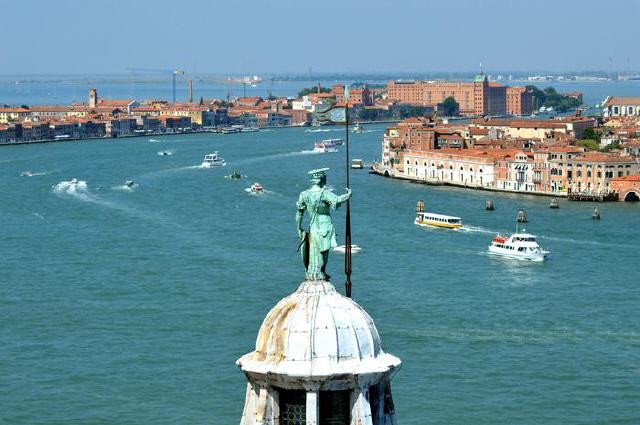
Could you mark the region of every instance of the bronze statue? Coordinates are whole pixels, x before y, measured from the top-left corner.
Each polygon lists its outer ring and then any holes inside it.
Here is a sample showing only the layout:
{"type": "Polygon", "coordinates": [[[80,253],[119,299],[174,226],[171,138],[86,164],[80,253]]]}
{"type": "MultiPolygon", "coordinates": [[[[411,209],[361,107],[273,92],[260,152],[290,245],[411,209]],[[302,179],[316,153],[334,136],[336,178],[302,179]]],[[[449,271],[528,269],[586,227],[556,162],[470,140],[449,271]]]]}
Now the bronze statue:
{"type": "Polygon", "coordinates": [[[329,280],[330,276],[325,273],[330,249],[337,246],[335,229],[330,215],[330,211],[339,207],[350,198],[352,193],[350,189],[343,195],[336,195],[331,190],[326,188],[326,172],[329,168],[324,168],[310,171],[312,187],[300,193],[297,203],[296,223],[298,228],[298,235],[301,240],[302,255],[306,271],[305,276],[306,280],[329,280]],[[302,227],[302,221],[305,210],[309,213],[310,218],[309,225],[309,231],[305,231],[302,227]]]}

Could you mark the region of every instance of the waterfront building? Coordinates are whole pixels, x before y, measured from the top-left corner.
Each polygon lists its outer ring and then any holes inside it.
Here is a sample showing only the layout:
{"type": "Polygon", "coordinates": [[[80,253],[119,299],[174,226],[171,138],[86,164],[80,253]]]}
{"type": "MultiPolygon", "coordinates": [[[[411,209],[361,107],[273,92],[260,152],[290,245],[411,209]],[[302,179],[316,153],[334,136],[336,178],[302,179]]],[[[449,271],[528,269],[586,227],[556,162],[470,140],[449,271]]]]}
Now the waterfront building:
{"type": "Polygon", "coordinates": [[[552,139],[561,134],[568,135],[575,138],[581,138],[583,132],[586,128],[598,126],[595,118],[585,117],[563,117],[558,119],[550,119],[546,120],[540,119],[474,119],[471,125],[475,127],[493,130],[502,137],[548,139],[552,139]]]}
{"type": "Polygon", "coordinates": [[[609,96],[605,100],[602,105],[603,111],[604,118],[632,116],[635,117],[640,116],[640,97],[609,96]]]}
{"type": "Polygon", "coordinates": [[[353,300],[341,295],[329,281],[305,280],[296,291],[281,300],[265,317],[257,336],[255,350],[241,357],[236,363],[244,373],[248,382],[240,425],[324,425],[397,425],[390,384],[391,376],[401,365],[400,359],[383,351],[379,334],[373,321],[364,309],[353,300]]]}
{"type": "Polygon", "coordinates": [[[190,130],[192,126],[190,117],[186,116],[180,116],[163,115],[156,117],[160,122],[161,127],[165,132],[170,133],[180,132],[186,130],[190,130]]]}
{"type": "Polygon", "coordinates": [[[62,119],[66,117],[84,117],[88,115],[88,111],[87,108],[80,105],[35,105],[30,107],[30,112],[29,117],[33,120],[62,119]]]}
{"type": "Polygon", "coordinates": [[[437,150],[427,151],[404,151],[399,155],[401,164],[400,176],[429,183],[446,184],[480,188],[489,188],[495,186],[495,179],[497,158],[511,154],[513,151],[495,151],[463,150],[447,148],[437,150]]]}
{"type": "Polygon", "coordinates": [[[453,97],[459,105],[460,114],[470,115],[495,116],[507,114],[507,90],[505,86],[497,83],[489,82],[485,75],[478,75],[473,82],[437,81],[390,81],[387,85],[387,98],[396,101],[416,105],[434,107],[441,103],[448,97],[453,97]]]}
{"type": "Polygon", "coordinates": [[[136,108],[140,106],[139,102],[131,99],[116,100],[110,99],[100,99],[94,109],[96,112],[111,111],[111,113],[123,113],[130,114],[133,108],[136,108]]]}
{"type": "Polygon", "coordinates": [[[610,182],[610,189],[618,194],[618,201],[635,202],[640,201],[640,174],[632,174],[627,176],[613,178],[610,182]]]}
{"type": "Polygon", "coordinates": [[[0,124],[4,124],[15,121],[21,121],[26,118],[30,115],[30,110],[23,108],[0,108],[0,124]]]}
{"type": "Polygon", "coordinates": [[[534,174],[535,165],[533,152],[529,151],[518,151],[506,154],[496,160],[496,188],[517,192],[534,192],[536,189],[534,174]]]}
{"type": "Polygon", "coordinates": [[[549,159],[552,192],[582,192],[607,193],[611,191],[610,183],[611,179],[640,173],[640,164],[635,157],[618,153],[587,152],[559,154],[549,159]]]}
{"type": "Polygon", "coordinates": [[[534,99],[533,92],[524,87],[514,86],[508,86],[506,89],[506,104],[507,114],[519,116],[526,115],[530,115],[533,113],[534,105],[534,99]]]}

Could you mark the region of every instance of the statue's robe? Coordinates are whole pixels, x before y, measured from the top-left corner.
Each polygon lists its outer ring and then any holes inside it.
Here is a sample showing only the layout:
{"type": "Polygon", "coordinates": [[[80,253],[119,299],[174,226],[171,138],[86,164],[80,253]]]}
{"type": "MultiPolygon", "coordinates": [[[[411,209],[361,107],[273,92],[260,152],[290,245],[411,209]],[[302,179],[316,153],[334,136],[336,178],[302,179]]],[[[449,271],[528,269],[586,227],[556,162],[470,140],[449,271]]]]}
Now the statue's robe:
{"type": "Polygon", "coordinates": [[[339,196],[324,187],[320,188],[314,185],[311,189],[301,192],[297,204],[297,210],[301,212],[308,211],[310,218],[310,249],[313,251],[323,252],[337,246],[335,228],[331,220],[330,211],[336,209],[345,199],[345,195],[339,196]]]}

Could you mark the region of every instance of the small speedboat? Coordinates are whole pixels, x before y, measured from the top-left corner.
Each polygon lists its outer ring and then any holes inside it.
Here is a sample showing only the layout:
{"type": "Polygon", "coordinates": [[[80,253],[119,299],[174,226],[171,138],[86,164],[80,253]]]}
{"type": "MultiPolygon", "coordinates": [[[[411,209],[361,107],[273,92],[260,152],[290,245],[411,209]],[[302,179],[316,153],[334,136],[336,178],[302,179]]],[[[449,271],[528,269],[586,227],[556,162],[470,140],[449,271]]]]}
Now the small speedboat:
{"type": "Polygon", "coordinates": [[[226,165],[226,164],[225,160],[221,157],[219,155],[217,151],[213,153],[205,155],[205,156],[201,165],[202,168],[206,168],[221,167],[226,165]]]}
{"type": "Polygon", "coordinates": [[[551,199],[550,203],[549,208],[554,209],[558,209],[559,207],[558,201],[555,197],[551,199]]]}
{"type": "Polygon", "coordinates": [[[25,177],[29,177],[33,176],[32,172],[31,172],[27,170],[26,170],[22,172],[21,172],[20,176],[25,177]]]}
{"type": "Polygon", "coordinates": [[[353,128],[353,133],[362,133],[363,131],[364,130],[362,125],[358,124],[356,124],[353,128]]]}
{"type": "Polygon", "coordinates": [[[135,186],[135,182],[132,180],[127,180],[124,185],[129,188],[133,188],[131,187],[135,186]]]}
{"type": "MultiPolygon", "coordinates": [[[[354,253],[359,253],[362,249],[362,248],[355,244],[351,244],[351,253],[356,254],[354,253]]],[[[334,247],[334,251],[340,252],[342,253],[346,253],[346,245],[342,245],[334,247]]]]}
{"type": "Polygon", "coordinates": [[[493,238],[488,250],[490,254],[516,259],[538,262],[544,261],[547,257],[548,252],[541,248],[538,244],[535,236],[527,233],[516,233],[510,236],[497,235],[493,238]]]}
{"type": "Polygon", "coordinates": [[[228,176],[228,178],[233,179],[241,179],[242,177],[241,173],[239,171],[235,170],[228,176]]]}
{"type": "Polygon", "coordinates": [[[157,155],[164,156],[168,156],[172,154],[170,151],[161,151],[157,153],[159,154],[157,155]]]}
{"type": "Polygon", "coordinates": [[[263,193],[264,191],[264,190],[261,184],[257,182],[253,184],[252,184],[250,188],[250,191],[253,193],[263,193]]]}

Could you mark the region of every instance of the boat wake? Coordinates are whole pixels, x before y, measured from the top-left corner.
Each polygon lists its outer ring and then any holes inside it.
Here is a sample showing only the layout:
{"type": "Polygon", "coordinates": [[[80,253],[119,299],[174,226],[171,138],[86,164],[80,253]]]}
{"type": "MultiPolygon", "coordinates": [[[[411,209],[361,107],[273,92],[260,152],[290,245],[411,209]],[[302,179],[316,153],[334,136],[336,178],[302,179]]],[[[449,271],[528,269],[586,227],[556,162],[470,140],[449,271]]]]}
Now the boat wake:
{"type": "Polygon", "coordinates": [[[488,229],[482,227],[476,226],[463,225],[462,227],[458,229],[458,230],[462,232],[473,233],[494,234],[499,232],[488,229]]]}
{"type": "Polygon", "coordinates": [[[176,152],[173,150],[166,150],[164,151],[160,151],[156,153],[160,156],[170,156],[174,154],[176,152]]]}
{"type": "Polygon", "coordinates": [[[147,141],[150,143],[161,143],[161,141],[156,139],[155,139],[152,138],[147,141]]]}
{"type": "Polygon", "coordinates": [[[22,177],[30,177],[41,176],[49,174],[48,172],[36,172],[24,171],[19,175],[22,177]]]}
{"type": "Polygon", "coordinates": [[[316,129],[312,130],[308,129],[304,131],[308,133],[328,132],[332,130],[329,129],[316,129]]]}
{"type": "Polygon", "coordinates": [[[302,151],[284,153],[262,156],[239,161],[233,163],[233,165],[242,165],[251,164],[267,160],[277,159],[290,157],[304,155],[313,155],[322,153],[324,152],[319,152],[312,150],[306,150],[302,151]]]}
{"type": "Polygon", "coordinates": [[[134,186],[129,186],[125,184],[120,185],[116,186],[115,186],[110,189],[117,191],[129,192],[133,192],[138,185],[136,184],[132,185],[134,186]]]}
{"type": "Polygon", "coordinates": [[[72,196],[79,199],[87,201],[91,201],[91,195],[88,190],[88,187],[86,181],[73,179],[69,181],[62,181],[53,186],[52,191],[58,195],[65,195],[72,196]]]}
{"type": "Polygon", "coordinates": [[[637,246],[632,245],[628,244],[612,243],[603,242],[591,240],[581,240],[569,238],[565,238],[548,236],[539,236],[540,239],[548,240],[557,242],[561,242],[574,244],[585,245],[604,246],[616,248],[620,248],[637,249],[637,246]]]}

